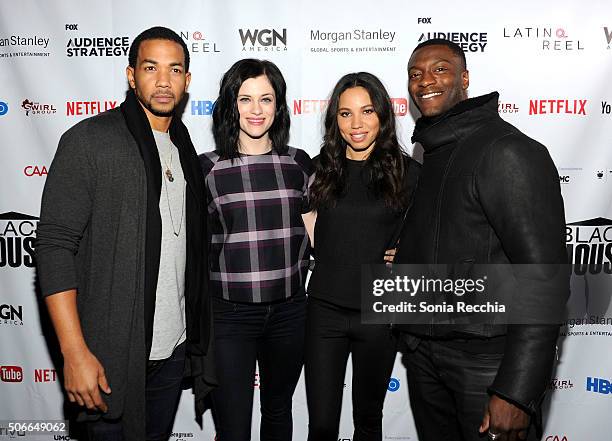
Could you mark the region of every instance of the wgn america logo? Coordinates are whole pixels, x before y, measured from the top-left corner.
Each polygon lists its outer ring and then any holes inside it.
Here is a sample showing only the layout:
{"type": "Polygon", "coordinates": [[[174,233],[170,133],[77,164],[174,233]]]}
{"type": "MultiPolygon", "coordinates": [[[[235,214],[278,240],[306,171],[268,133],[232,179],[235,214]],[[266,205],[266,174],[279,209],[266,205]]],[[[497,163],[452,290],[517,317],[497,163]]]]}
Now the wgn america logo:
{"type": "Polygon", "coordinates": [[[544,51],[564,51],[585,50],[581,40],[577,40],[569,39],[568,35],[565,29],[561,27],[524,27],[514,26],[512,27],[504,27],[503,32],[503,37],[511,39],[529,39],[541,42],[540,49],[544,51]]]}
{"type": "Polygon", "coordinates": [[[603,29],[604,31],[608,50],[611,49],[612,41],[612,31],[609,31],[608,27],[604,27],[603,29]]]}
{"type": "Polygon", "coordinates": [[[205,34],[199,31],[180,31],[179,33],[180,37],[184,40],[188,48],[191,55],[198,54],[220,53],[221,51],[218,46],[216,42],[210,41],[207,39],[205,34]]]}
{"type": "Polygon", "coordinates": [[[32,268],[35,267],[34,249],[35,234],[39,218],[37,217],[15,212],[0,213],[0,268],[9,267],[13,268],[24,267],[32,268]]]}
{"type": "Polygon", "coordinates": [[[26,116],[39,115],[47,115],[56,114],[57,110],[53,104],[42,104],[38,102],[32,101],[26,98],[27,99],[23,100],[21,106],[24,111],[26,116]]]}
{"type": "Polygon", "coordinates": [[[256,52],[279,51],[287,51],[287,28],[279,29],[239,29],[239,34],[244,52],[256,52]]]}
{"type": "MultiPolygon", "coordinates": [[[[130,44],[130,40],[128,36],[99,36],[91,35],[75,37],[71,35],[66,44],[66,56],[70,58],[81,57],[114,57],[127,56],[130,44]]],[[[65,31],[78,31],[78,24],[65,24],[65,31]]]]}
{"type": "Polygon", "coordinates": [[[0,325],[19,326],[23,326],[23,305],[0,304],[0,325]]]}
{"type": "Polygon", "coordinates": [[[0,101],[0,116],[3,116],[8,113],[9,108],[8,103],[4,102],[5,101],[0,101]]]}
{"type": "Polygon", "coordinates": [[[428,32],[426,33],[422,33],[418,40],[419,43],[432,39],[438,38],[452,41],[456,43],[466,52],[484,52],[488,42],[488,32],[428,32]]]}

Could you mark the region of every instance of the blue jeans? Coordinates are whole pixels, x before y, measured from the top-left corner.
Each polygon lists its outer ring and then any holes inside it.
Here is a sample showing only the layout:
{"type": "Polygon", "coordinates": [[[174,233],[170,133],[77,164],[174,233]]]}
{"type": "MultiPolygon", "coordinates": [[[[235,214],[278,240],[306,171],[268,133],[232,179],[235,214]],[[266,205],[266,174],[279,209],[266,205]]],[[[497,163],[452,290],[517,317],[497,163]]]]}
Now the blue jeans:
{"type": "Polygon", "coordinates": [[[306,296],[298,296],[279,303],[265,304],[254,304],[234,303],[213,297],[215,356],[219,386],[211,392],[213,416],[215,420],[218,441],[247,441],[251,439],[251,427],[256,360],[259,366],[261,413],[260,441],[290,441],[292,437],[292,397],[302,369],[305,332],[306,296]]]}
{"type": "MultiPolygon", "coordinates": [[[[170,436],[181,393],[181,385],[184,373],[186,344],[182,343],[175,349],[170,358],[158,361],[149,361],[147,368],[146,388],[145,392],[146,404],[146,441],[159,441],[168,440],[170,436]]],[[[86,423],[89,441],[124,441],[121,419],[115,420],[105,420],[101,418],[97,421],[86,423]]]]}

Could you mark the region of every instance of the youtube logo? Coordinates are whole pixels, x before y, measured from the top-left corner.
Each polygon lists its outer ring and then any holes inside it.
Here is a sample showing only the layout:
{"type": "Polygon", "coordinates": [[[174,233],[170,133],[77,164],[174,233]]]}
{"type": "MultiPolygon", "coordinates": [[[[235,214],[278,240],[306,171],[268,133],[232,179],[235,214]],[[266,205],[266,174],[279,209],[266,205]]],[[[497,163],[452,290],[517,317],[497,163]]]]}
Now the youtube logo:
{"type": "Polygon", "coordinates": [[[0,380],[4,382],[23,382],[23,371],[21,367],[17,366],[0,366],[0,380]]]}

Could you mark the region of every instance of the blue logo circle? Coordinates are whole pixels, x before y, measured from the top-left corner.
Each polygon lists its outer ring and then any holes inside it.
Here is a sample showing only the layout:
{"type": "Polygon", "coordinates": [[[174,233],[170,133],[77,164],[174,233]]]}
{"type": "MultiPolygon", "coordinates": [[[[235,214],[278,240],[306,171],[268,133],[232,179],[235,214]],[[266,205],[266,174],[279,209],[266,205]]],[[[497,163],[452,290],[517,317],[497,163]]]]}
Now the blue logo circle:
{"type": "Polygon", "coordinates": [[[0,101],[0,116],[1,116],[5,115],[8,111],[8,105],[6,102],[0,101]]]}
{"type": "Polygon", "coordinates": [[[396,392],[400,387],[400,380],[392,377],[389,381],[388,390],[391,392],[396,392]]]}

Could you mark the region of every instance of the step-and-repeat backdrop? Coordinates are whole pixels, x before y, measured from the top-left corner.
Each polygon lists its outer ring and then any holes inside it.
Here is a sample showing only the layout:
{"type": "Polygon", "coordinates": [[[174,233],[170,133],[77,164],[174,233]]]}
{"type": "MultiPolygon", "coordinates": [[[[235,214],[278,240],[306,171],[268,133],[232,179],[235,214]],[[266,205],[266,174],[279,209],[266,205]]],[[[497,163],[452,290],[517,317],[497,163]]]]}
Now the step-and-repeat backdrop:
{"type": "MultiPolygon", "coordinates": [[[[98,1],[66,0],[4,0],[0,4],[0,162],[2,168],[0,202],[0,420],[63,419],[63,400],[52,333],[37,296],[33,247],[43,185],[61,133],[79,121],[120,104],[127,86],[125,74],[129,44],[140,31],[157,24],[172,28],[185,40],[191,53],[193,78],[183,118],[200,153],[212,149],[211,112],[222,74],[235,61],[246,56],[274,60],[285,75],[292,118],[291,143],[315,155],[320,148],[322,118],[332,86],[344,73],[365,70],[380,76],[393,99],[403,145],[418,158],[420,149],[410,144],[415,114],[406,93],[406,63],[415,44],[437,36],[458,42],[466,52],[471,79],[470,96],[499,90],[501,116],[548,147],[559,171],[566,209],[568,251],[576,263],[567,323],[561,330],[559,355],[546,406],[548,414],[544,439],[552,441],[610,440],[609,416],[612,412],[612,316],[609,275],[612,271],[612,87],[612,3],[604,0],[518,0],[510,4],[481,0],[412,2],[393,0],[335,2],[320,0],[214,1],[126,0],[98,1]]],[[[417,440],[407,394],[405,371],[399,354],[384,407],[384,440],[417,440]]],[[[213,441],[215,433],[210,415],[206,415],[202,429],[194,422],[192,393],[183,393],[171,441],[192,439],[213,441]]],[[[294,396],[295,440],[305,440],[308,418],[302,381],[294,396]]],[[[349,362],[339,439],[352,439],[350,366],[349,362]]],[[[0,440],[31,438],[29,434],[1,428],[0,440]]],[[[253,420],[253,439],[258,439],[259,411],[256,403],[253,420]]],[[[69,434],[54,434],[46,438],[69,441],[69,434]]],[[[257,376],[253,381],[256,400],[259,392],[257,376]]]]}

